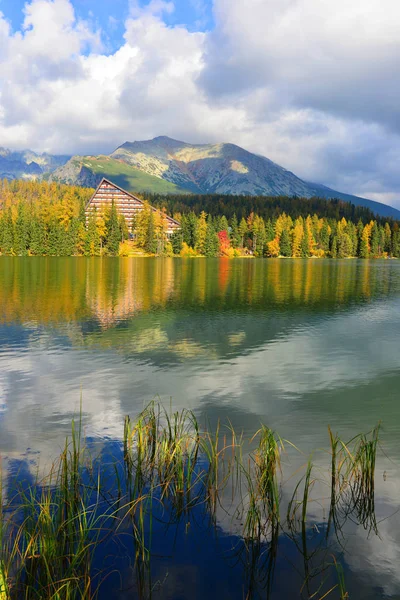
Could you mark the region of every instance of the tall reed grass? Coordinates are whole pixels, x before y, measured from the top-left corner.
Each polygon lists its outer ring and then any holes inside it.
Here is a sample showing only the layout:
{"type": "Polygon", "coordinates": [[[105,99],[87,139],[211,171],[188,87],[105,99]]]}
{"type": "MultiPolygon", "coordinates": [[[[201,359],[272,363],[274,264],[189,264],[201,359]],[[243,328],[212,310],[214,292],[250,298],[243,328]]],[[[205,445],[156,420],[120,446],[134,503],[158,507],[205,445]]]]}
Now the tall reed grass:
{"type": "MultiPolygon", "coordinates": [[[[190,527],[192,511],[201,509],[214,525],[221,513],[239,526],[251,582],[257,565],[269,590],[271,586],[280,533],[291,535],[304,559],[304,575],[307,585],[312,575],[311,562],[315,553],[307,550],[308,514],[315,481],[313,461],[309,460],[287,506],[286,518],[282,518],[282,461],[285,454],[285,443],[270,429],[263,425],[248,441],[230,425],[202,428],[193,412],[186,410],[175,412],[156,403],[150,403],[135,420],[125,417],[122,446],[124,464],[115,463],[112,489],[104,483],[104,463],[98,458],[93,459],[82,437],[80,422],[73,421],[71,434],[60,456],[50,468],[47,477],[30,482],[20,482],[7,497],[0,483],[0,600],[37,599],[71,600],[76,598],[95,599],[106,574],[95,569],[93,561],[98,548],[129,529],[134,548],[137,580],[145,598],[152,585],[149,579],[152,543],[153,519],[163,518],[168,525],[186,518],[186,527],[190,527]]],[[[374,504],[376,458],[379,441],[379,426],[368,435],[362,434],[345,443],[329,429],[331,464],[325,483],[331,490],[327,534],[333,529],[340,535],[344,520],[350,516],[364,527],[377,531],[374,504]]],[[[335,561],[335,568],[340,578],[341,598],[347,598],[340,566],[335,561]]]]}

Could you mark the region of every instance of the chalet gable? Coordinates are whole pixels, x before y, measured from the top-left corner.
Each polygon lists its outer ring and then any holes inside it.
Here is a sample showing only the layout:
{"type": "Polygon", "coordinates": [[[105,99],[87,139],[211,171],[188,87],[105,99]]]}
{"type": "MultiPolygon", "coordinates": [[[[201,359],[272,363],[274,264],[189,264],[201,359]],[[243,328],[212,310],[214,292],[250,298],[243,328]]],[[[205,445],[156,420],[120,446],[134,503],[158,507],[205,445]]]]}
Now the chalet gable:
{"type": "MultiPolygon", "coordinates": [[[[99,211],[110,206],[113,202],[118,212],[124,216],[128,224],[130,224],[134,215],[138,212],[142,211],[144,207],[144,202],[134,195],[120,187],[116,184],[105,178],[103,178],[92,196],[86,206],[86,216],[88,217],[91,211],[95,209],[99,211]]],[[[180,228],[180,223],[167,215],[166,217],[168,225],[167,233],[171,234],[175,230],[180,228]]],[[[155,212],[161,212],[154,207],[149,207],[155,212]]]]}

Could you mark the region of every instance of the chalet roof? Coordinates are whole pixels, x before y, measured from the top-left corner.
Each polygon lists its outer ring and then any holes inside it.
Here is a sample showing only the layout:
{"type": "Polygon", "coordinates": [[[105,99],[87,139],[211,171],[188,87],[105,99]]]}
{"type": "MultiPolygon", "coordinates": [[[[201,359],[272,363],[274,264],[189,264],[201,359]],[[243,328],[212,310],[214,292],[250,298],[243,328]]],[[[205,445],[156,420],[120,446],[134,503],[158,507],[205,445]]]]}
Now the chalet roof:
{"type": "MultiPolygon", "coordinates": [[[[89,200],[86,205],[86,209],[88,209],[92,201],[95,197],[104,182],[112,186],[128,196],[133,199],[137,202],[143,205],[144,201],[133,194],[124,189],[108,179],[103,177],[97,187],[95,191],[89,200]]],[[[180,223],[168,215],[166,215],[167,219],[171,221],[180,227],[180,223]]],[[[161,212],[160,210],[152,206],[149,207],[155,212],[161,212]]]]}

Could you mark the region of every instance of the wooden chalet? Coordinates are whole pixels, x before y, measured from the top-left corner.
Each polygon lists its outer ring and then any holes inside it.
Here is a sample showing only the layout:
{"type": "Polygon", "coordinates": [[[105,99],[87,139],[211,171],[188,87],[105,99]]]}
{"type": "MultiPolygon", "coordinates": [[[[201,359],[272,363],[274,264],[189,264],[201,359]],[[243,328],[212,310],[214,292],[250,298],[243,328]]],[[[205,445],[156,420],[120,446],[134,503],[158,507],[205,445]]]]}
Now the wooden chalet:
{"type": "MultiPolygon", "coordinates": [[[[91,211],[95,209],[100,212],[103,208],[110,207],[113,201],[118,212],[124,216],[130,228],[134,214],[142,210],[144,206],[144,202],[140,199],[104,177],[86,206],[86,218],[88,218],[91,211]]],[[[166,235],[170,236],[175,230],[180,229],[180,223],[167,215],[166,216],[168,226],[166,235]]],[[[160,212],[157,208],[149,207],[155,212],[160,212]]]]}

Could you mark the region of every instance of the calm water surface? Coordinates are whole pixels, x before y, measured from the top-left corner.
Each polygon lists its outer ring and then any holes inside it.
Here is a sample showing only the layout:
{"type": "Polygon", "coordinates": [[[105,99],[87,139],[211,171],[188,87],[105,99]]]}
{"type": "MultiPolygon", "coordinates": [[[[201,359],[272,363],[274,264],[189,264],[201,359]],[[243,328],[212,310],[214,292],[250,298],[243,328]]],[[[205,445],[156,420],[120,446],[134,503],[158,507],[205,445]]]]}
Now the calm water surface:
{"type": "MultiPolygon", "coordinates": [[[[166,259],[0,258],[0,452],[5,472],[17,460],[33,471],[38,463],[54,458],[70,430],[70,420],[78,410],[82,392],[85,434],[104,446],[121,438],[125,413],[134,416],[148,401],[159,396],[165,403],[193,409],[200,420],[230,420],[234,426],[251,436],[263,422],[305,452],[328,447],[328,425],[348,439],[382,421],[383,451],[378,459],[376,504],[380,536],[371,535],[355,525],[350,528],[343,559],[350,598],[400,598],[400,519],[397,514],[400,494],[400,261],[166,259]]],[[[199,541],[194,559],[192,545],[183,539],[174,548],[174,562],[167,567],[162,561],[156,566],[156,578],[164,582],[157,595],[163,598],[203,598],[214,585],[216,598],[245,598],[241,572],[228,561],[217,562],[229,545],[232,534],[222,522],[220,547],[207,551],[207,560],[199,561],[199,541]],[[214,583],[219,577],[224,583],[221,588],[214,583]]],[[[298,598],[301,586],[300,563],[282,539],[282,560],[279,564],[271,598],[298,598]]],[[[108,597],[136,597],[110,588],[108,597]]],[[[293,470],[307,459],[292,458],[293,470]]],[[[323,449],[314,460],[324,463],[323,449]]],[[[316,523],[324,518],[315,507],[316,523]]],[[[254,597],[268,597],[261,589],[254,597]]]]}

